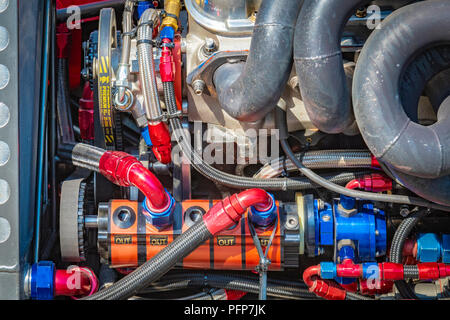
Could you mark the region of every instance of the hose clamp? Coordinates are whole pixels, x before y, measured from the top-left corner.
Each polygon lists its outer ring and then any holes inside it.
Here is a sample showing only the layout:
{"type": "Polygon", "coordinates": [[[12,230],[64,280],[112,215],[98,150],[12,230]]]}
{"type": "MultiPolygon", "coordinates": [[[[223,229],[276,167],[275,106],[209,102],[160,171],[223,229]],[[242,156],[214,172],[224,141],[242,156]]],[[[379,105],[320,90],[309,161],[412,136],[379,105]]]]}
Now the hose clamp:
{"type": "Polygon", "coordinates": [[[174,113],[170,113],[164,112],[159,116],[149,119],[147,120],[150,122],[166,122],[170,120],[171,119],[182,117],[183,114],[181,110],[178,110],[178,111],[174,113]]]}

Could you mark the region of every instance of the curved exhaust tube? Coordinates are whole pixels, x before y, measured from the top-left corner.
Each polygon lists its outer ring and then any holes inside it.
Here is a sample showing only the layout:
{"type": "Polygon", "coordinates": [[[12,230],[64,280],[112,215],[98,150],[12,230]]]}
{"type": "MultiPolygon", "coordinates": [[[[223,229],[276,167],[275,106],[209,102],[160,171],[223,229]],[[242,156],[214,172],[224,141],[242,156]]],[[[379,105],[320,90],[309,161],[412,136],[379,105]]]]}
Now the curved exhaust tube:
{"type": "Polygon", "coordinates": [[[260,7],[254,28],[249,55],[245,63],[227,63],[219,67],[214,74],[214,81],[220,105],[229,115],[238,120],[248,122],[255,122],[260,120],[275,107],[283,91],[292,68],[292,53],[294,28],[301,5],[301,1],[281,0],[264,0],[260,7]]]}
{"type": "Polygon", "coordinates": [[[433,45],[450,41],[450,21],[448,17],[450,2],[446,0],[437,0],[417,3],[397,10],[384,21],[380,29],[373,32],[364,46],[357,64],[353,85],[353,102],[356,119],[365,141],[377,159],[385,163],[398,179],[414,192],[429,200],[446,205],[450,204],[450,136],[448,128],[450,127],[450,104],[441,105],[438,114],[438,121],[430,126],[423,126],[413,122],[406,114],[399,97],[399,84],[403,71],[415,54],[433,45]]]}
{"type": "Polygon", "coordinates": [[[340,42],[344,26],[354,11],[360,6],[368,2],[367,0],[333,0],[305,0],[297,20],[294,42],[294,58],[297,75],[299,79],[299,85],[303,101],[309,117],[314,125],[321,131],[332,134],[342,133],[351,127],[354,122],[351,104],[351,98],[344,69],[340,42]]]}

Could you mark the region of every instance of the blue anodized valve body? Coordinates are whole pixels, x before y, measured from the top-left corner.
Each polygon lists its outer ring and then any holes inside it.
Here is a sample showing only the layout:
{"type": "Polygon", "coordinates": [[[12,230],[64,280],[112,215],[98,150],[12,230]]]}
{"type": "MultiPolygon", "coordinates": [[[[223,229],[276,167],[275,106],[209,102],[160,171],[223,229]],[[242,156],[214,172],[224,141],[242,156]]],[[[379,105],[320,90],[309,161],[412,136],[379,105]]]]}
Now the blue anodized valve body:
{"type": "MultiPolygon", "coordinates": [[[[375,261],[376,257],[384,255],[386,252],[387,243],[386,236],[386,224],[384,211],[374,208],[373,202],[358,200],[344,196],[339,199],[334,199],[333,204],[323,203],[319,205],[319,201],[314,200],[314,219],[315,229],[316,251],[319,252],[322,246],[334,246],[337,251],[337,243],[341,240],[351,240],[355,246],[355,263],[360,262],[375,261]]],[[[335,252],[337,257],[339,252],[335,252]]]]}

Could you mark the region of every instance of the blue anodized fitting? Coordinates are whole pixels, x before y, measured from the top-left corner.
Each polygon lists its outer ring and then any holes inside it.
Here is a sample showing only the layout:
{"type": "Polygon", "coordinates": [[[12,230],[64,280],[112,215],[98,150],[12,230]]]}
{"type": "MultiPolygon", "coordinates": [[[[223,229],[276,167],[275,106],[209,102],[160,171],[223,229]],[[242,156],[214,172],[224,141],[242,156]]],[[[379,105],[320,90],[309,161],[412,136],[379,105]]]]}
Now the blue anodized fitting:
{"type": "Polygon", "coordinates": [[[355,263],[369,261],[374,261],[376,257],[380,256],[385,254],[387,245],[386,238],[386,225],[385,216],[383,211],[375,208],[372,202],[358,200],[348,197],[341,197],[341,199],[335,199],[332,204],[327,203],[320,200],[314,200],[313,211],[313,215],[308,213],[307,225],[308,245],[314,248],[314,253],[317,257],[324,249],[324,246],[334,246],[336,251],[336,255],[339,254],[337,246],[340,240],[349,240],[353,241],[355,248],[355,263]]]}
{"type": "Polygon", "coordinates": [[[274,196],[273,195],[269,193],[270,198],[271,197],[272,201],[272,205],[270,209],[266,211],[259,211],[255,208],[252,206],[249,211],[250,215],[250,219],[253,224],[258,227],[263,228],[269,227],[275,220],[277,216],[277,208],[274,196]]]}
{"type": "Polygon", "coordinates": [[[417,241],[417,259],[421,262],[438,262],[441,257],[441,239],[438,234],[430,233],[426,233],[422,234],[419,234],[417,241]]]}
{"type": "Polygon", "coordinates": [[[137,4],[136,12],[138,20],[140,19],[142,15],[145,11],[146,10],[150,8],[154,8],[153,2],[151,1],[139,1],[137,4]]]}
{"type": "Polygon", "coordinates": [[[442,263],[450,264],[450,234],[443,234],[442,237],[441,249],[442,255],[442,263]]]}
{"type": "Polygon", "coordinates": [[[30,294],[32,299],[37,300],[52,300],[54,296],[54,287],[55,265],[52,261],[41,261],[32,265],[30,283],[30,294]]]}
{"type": "Polygon", "coordinates": [[[337,276],[336,264],[333,262],[321,262],[320,265],[320,275],[322,279],[335,279],[337,276]]]}
{"type": "Polygon", "coordinates": [[[170,193],[166,191],[170,199],[170,204],[168,208],[163,212],[159,213],[151,211],[148,207],[146,199],[145,198],[142,204],[144,210],[143,211],[145,217],[148,223],[152,224],[156,228],[160,230],[165,228],[173,224],[173,214],[175,206],[175,200],[170,193]]]}
{"type": "Polygon", "coordinates": [[[175,34],[175,30],[171,27],[170,26],[166,26],[161,30],[160,35],[160,39],[164,39],[166,38],[173,42],[175,34]]]}
{"type": "Polygon", "coordinates": [[[142,136],[144,140],[148,147],[153,145],[151,140],[148,128],[148,126],[144,126],[146,127],[140,129],[141,133],[141,137],[142,136]]]}
{"type": "Polygon", "coordinates": [[[355,262],[363,262],[374,261],[376,257],[384,255],[386,252],[387,243],[386,236],[386,224],[384,211],[374,208],[373,203],[359,200],[355,204],[356,212],[348,217],[347,212],[342,213],[339,205],[339,201],[334,201],[335,225],[335,241],[337,242],[341,240],[348,239],[353,241],[356,249],[355,262]]]}

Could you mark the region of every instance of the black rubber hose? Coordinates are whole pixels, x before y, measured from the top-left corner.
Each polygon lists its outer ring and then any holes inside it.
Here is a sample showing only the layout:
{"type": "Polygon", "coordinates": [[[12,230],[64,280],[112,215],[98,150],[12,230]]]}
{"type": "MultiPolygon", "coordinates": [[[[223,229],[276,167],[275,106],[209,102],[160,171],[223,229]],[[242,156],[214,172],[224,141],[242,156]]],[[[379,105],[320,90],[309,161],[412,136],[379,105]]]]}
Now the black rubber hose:
{"type": "MultiPolygon", "coordinates": [[[[304,190],[319,187],[307,179],[301,178],[296,179],[290,178],[254,179],[256,178],[238,176],[223,172],[206,163],[198,153],[193,150],[190,141],[190,137],[186,132],[178,118],[171,118],[169,121],[172,133],[175,137],[181,150],[190,161],[190,164],[200,173],[207,178],[215,182],[232,188],[239,189],[259,188],[267,190],[304,190]]],[[[166,105],[170,114],[174,115],[177,111],[176,101],[174,94],[173,83],[169,82],[163,82],[166,105]]],[[[345,184],[349,181],[355,179],[350,177],[358,176],[360,177],[371,172],[367,171],[362,171],[354,173],[343,173],[327,176],[323,179],[328,179],[333,182],[339,184],[345,184]]]]}
{"type": "MultiPolygon", "coordinates": [[[[206,287],[215,288],[219,288],[229,290],[237,290],[257,294],[259,293],[259,281],[258,276],[243,275],[239,273],[217,273],[196,272],[192,273],[185,273],[170,275],[166,276],[159,281],[140,291],[139,294],[143,294],[161,291],[175,290],[196,287],[202,288],[206,287]]],[[[298,283],[290,281],[278,280],[269,279],[267,283],[267,292],[268,296],[284,299],[317,299],[317,296],[309,291],[303,283],[298,283]]]]}
{"type": "MultiPolygon", "coordinates": [[[[107,8],[111,7],[117,10],[122,9],[124,4],[124,0],[109,0],[105,1],[98,1],[91,3],[77,6],[80,14],[82,18],[86,18],[90,17],[97,16],[102,8],[107,8]]],[[[57,22],[66,22],[70,17],[74,15],[77,11],[65,8],[61,9],[58,9],[56,13],[57,22]]],[[[78,19],[81,17],[76,17],[74,18],[78,19]]]]}
{"type": "Polygon", "coordinates": [[[58,155],[63,159],[67,160],[75,166],[88,169],[92,171],[99,172],[99,167],[100,159],[106,151],[106,150],[91,145],[80,143],[73,144],[60,144],[58,147],[58,155]]]}
{"type": "MultiPolygon", "coordinates": [[[[356,119],[364,140],[376,158],[385,163],[396,172],[430,180],[442,177],[450,178],[450,139],[448,139],[448,129],[450,125],[450,114],[444,113],[432,126],[423,126],[415,123],[406,115],[399,97],[399,83],[404,70],[417,53],[437,44],[450,43],[450,21],[448,17],[450,2],[446,0],[420,2],[398,9],[384,20],[380,28],[374,31],[366,42],[358,60],[353,80],[353,102],[356,119]]],[[[450,195],[449,191],[440,199],[432,196],[434,189],[423,192],[424,196],[427,192],[430,200],[450,205],[450,195]]]]}
{"type": "Polygon", "coordinates": [[[314,125],[320,130],[327,133],[342,133],[354,123],[354,118],[351,103],[351,98],[343,65],[343,59],[341,49],[341,38],[345,24],[356,9],[370,0],[305,0],[299,14],[295,31],[294,44],[294,55],[295,67],[299,80],[299,85],[303,101],[309,117],[314,125]]]}
{"type": "MultiPolygon", "coordinates": [[[[390,254],[389,258],[391,262],[396,263],[402,263],[402,254],[404,243],[414,227],[427,213],[427,210],[421,210],[413,213],[409,216],[404,219],[397,228],[394,235],[391,243],[390,254]]],[[[404,280],[395,281],[395,284],[401,296],[406,299],[418,299],[414,292],[404,280]]],[[[407,273],[405,271],[405,276],[407,273]]]]}
{"type": "Polygon", "coordinates": [[[396,195],[387,195],[379,193],[375,193],[353,190],[342,187],[324,179],[303,165],[300,159],[297,158],[290,147],[287,139],[288,137],[286,112],[278,107],[275,114],[276,127],[279,129],[280,141],[282,148],[286,155],[298,168],[301,173],[315,183],[333,192],[351,197],[375,201],[413,205],[446,211],[450,211],[450,207],[444,206],[426,201],[422,199],[408,196],[396,195]]]}
{"type": "Polygon", "coordinates": [[[277,105],[292,69],[292,54],[294,30],[301,4],[301,1],[283,0],[263,0],[258,12],[253,32],[249,54],[246,63],[226,63],[218,68],[214,74],[214,81],[220,105],[230,116],[241,121],[252,122],[260,120],[277,105]]]}
{"type": "Polygon", "coordinates": [[[178,237],[166,247],[159,252],[151,259],[121,279],[110,286],[90,296],[83,298],[85,300],[113,300],[126,299],[136,294],[142,289],[157,280],[170,270],[177,262],[181,260],[212,236],[203,220],[200,220],[178,237]]]}
{"type": "Polygon", "coordinates": [[[372,298],[368,297],[352,292],[346,292],[346,300],[375,300],[372,298]]]}
{"type": "Polygon", "coordinates": [[[58,119],[59,128],[58,129],[58,141],[61,143],[71,143],[75,142],[74,132],[72,125],[72,120],[70,104],[70,98],[68,86],[68,58],[58,58],[56,63],[57,69],[56,96],[57,94],[57,111],[56,115],[58,119]]]}

